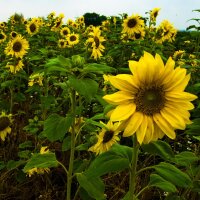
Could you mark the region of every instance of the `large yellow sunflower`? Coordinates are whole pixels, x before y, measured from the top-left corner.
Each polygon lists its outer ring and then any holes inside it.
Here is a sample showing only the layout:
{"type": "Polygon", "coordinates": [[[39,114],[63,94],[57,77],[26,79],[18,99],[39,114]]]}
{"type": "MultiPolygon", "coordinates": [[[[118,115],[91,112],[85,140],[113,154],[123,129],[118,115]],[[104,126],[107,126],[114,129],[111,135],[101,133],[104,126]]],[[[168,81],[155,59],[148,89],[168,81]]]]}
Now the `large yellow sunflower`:
{"type": "Polygon", "coordinates": [[[0,116],[0,139],[3,141],[5,141],[6,136],[11,133],[11,128],[10,126],[12,122],[12,114],[7,115],[5,112],[2,112],[0,116]]]}
{"type": "Polygon", "coordinates": [[[122,121],[124,124],[124,129],[123,136],[127,137],[136,133],[137,139],[140,144],[144,143],[148,143],[162,137],[166,134],[170,138],[174,140],[176,136],[175,129],[185,129],[186,125],[192,122],[189,120],[190,114],[188,110],[195,108],[191,102],[198,97],[184,91],[190,79],[190,74],[186,74],[186,69],[178,67],[174,69],[175,63],[170,56],[165,66],[161,58],[158,54],[154,57],[149,53],[145,52],[143,57],[141,57],[139,61],[129,61],[129,67],[133,75],[129,74],[120,74],[116,76],[109,76],[110,83],[116,88],[121,90],[113,94],[107,95],[103,97],[107,102],[117,106],[111,111],[110,118],[111,121],[122,121]]]}
{"type": "Polygon", "coordinates": [[[14,56],[18,58],[22,58],[27,52],[28,48],[29,50],[29,45],[28,41],[21,36],[22,35],[17,35],[13,40],[9,41],[6,48],[5,47],[5,51],[6,55],[9,55],[14,56]]]}
{"type": "Polygon", "coordinates": [[[122,33],[127,33],[129,35],[133,35],[135,33],[140,32],[141,28],[144,28],[144,19],[143,21],[139,15],[133,15],[125,19],[124,20],[122,25],[123,27],[122,33]]]}
{"type": "Polygon", "coordinates": [[[117,135],[119,134],[121,130],[120,129],[120,123],[118,122],[114,123],[110,121],[107,124],[107,125],[102,122],[105,126],[107,128],[103,128],[97,137],[98,139],[97,143],[93,146],[89,148],[89,151],[95,152],[96,154],[97,155],[109,150],[112,146],[114,144],[120,140],[119,136],[117,135]]]}
{"type": "Polygon", "coordinates": [[[27,29],[28,34],[33,35],[37,33],[38,33],[39,29],[39,24],[34,20],[32,20],[28,22],[26,26],[26,31],[27,29]]]}
{"type": "Polygon", "coordinates": [[[79,35],[74,33],[70,33],[72,34],[68,34],[67,39],[69,46],[73,46],[79,43],[79,35]]]}

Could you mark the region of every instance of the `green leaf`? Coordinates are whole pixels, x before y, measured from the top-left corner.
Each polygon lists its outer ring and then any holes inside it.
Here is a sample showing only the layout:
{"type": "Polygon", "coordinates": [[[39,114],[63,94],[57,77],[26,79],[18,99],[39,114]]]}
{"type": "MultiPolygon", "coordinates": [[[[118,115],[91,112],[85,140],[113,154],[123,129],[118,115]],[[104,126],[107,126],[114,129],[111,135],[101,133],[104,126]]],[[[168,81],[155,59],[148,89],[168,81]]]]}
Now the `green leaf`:
{"type": "Polygon", "coordinates": [[[165,200],[186,200],[184,197],[184,199],[176,194],[170,193],[166,196],[165,200]]]}
{"type": "Polygon", "coordinates": [[[200,160],[200,158],[195,155],[194,153],[187,151],[183,151],[185,152],[182,152],[176,155],[174,159],[175,163],[182,166],[186,166],[187,168],[187,166],[192,164],[194,162],[200,160]]]}
{"type": "Polygon", "coordinates": [[[58,140],[62,140],[65,135],[70,127],[72,123],[73,117],[71,115],[67,115],[66,117],[59,116],[58,114],[52,114],[45,120],[44,125],[44,130],[42,134],[46,137],[52,142],[58,140]]]}
{"type": "Polygon", "coordinates": [[[166,192],[176,192],[177,190],[175,186],[175,185],[161,177],[160,175],[155,174],[151,174],[150,176],[150,180],[149,184],[150,186],[154,186],[159,188],[166,192]]]}
{"type": "Polygon", "coordinates": [[[27,160],[30,156],[30,151],[28,150],[23,150],[25,151],[20,151],[18,152],[18,156],[21,158],[26,158],[27,160]]]}
{"type": "Polygon", "coordinates": [[[56,157],[54,153],[46,153],[42,154],[38,153],[34,153],[36,154],[33,154],[30,160],[28,161],[23,170],[25,173],[31,169],[36,167],[37,168],[44,168],[57,167],[58,165],[58,161],[57,163],[56,157]]]}
{"type": "Polygon", "coordinates": [[[162,162],[161,163],[155,166],[154,167],[156,171],[161,177],[165,179],[165,180],[170,182],[176,186],[182,187],[186,188],[191,186],[192,184],[192,182],[189,176],[173,165],[168,163],[162,162]]]}
{"type": "Polygon", "coordinates": [[[91,63],[92,64],[88,64],[84,67],[83,71],[85,72],[89,72],[103,74],[107,72],[108,73],[115,72],[116,70],[115,68],[111,67],[108,66],[103,64],[91,63]]]}
{"type": "Polygon", "coordinates": [[[170,145],[167,143],[163,141],[159,140],[157,140],[157,141],[149,143],[149,144],[142,145],[142,148],[144,151],[154,155],[158,155],[159,156],[165,160],[172,160],[173,157],[174,159],[174,154],[172,150],[170,145]]]}
{"type": "Polygon", "coordinates": [[[104,193],[105,187],[102,181],[99,177],[89,178],[82,173],[83,174],[80,173],[76,174],[77,179],[81,187],[84,188],[91,197],[97,200],[106,200],[104,193]]]}
{"type": "Polygon", "coordinates": [[[40,96],[41,102],[42,105],[41,105],[43,109],[49,109],[52,104],[55,104],[56,100],[55,102],[55,97],[53,96],[40,96]]]}
{"type": "Polygon", "coordinates": [[[2,161],[0,161],[0,170],[4,169],[6,166],[4,162],[2,161]]]}
{"type": "Polygon", "coordinates": [[[89,178],[94,177],[98,177],[106,174],[112,172],[121,171],[129,167],[130,162],[129,153],[125,152],[128,150],[122,149],[126,146],[121,147],[119,144],[118,146],[116,146],[112,149],[109,151],[103,153],[96,157],[91,163],[88,169],[85,173],[85,175],[89,178]]]}
{"type": "Polygon", "coordinates": [[[22,149],[28,148],[33,146],[32,141],[28,140],[29,141],[25,141],[24,143],[19,144],[19,148],[22,149]]]}
{"type": "Polygon", "coordinates": [[[64,138],[62,145],[62,151],[66,151],[70,149],[71,147],[71,136],[66,136],[68,137],[64,138]]]}
{"type": "Polygon", "coordinates": [[[70,84],[80,95],[84,96],[86,101],[90,102],[95,95],[96,95],[98,88],[98,84],[97,82],[93,80],[88,78],[82,79],[78,79],[74,77],[70,77],[69,80],[70,84]]]}
{"type": "Polygon", "coordinates": [[[25,163],[25,161],[21,160],[16,161],[14,160],[9,160],[6,166],[8,170],[12,170],[19,167],[21,165],[25,163]]]}

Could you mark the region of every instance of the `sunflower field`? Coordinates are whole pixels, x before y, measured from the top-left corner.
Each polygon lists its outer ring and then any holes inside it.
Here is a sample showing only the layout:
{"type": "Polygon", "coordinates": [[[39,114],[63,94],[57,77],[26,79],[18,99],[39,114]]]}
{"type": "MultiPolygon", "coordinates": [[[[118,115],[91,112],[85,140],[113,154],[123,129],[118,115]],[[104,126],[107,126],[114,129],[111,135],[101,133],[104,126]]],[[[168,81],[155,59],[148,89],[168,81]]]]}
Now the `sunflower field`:
{"type": "Polygon", "coordinates": [[[155,21],[161,9],[155,8],[142,16],[135,14],[129,16],[125,13],[118,16],[105,17],[94,13],[88,13],[73,20],[69,18],[66,22],[62,13],[58,15],[53,12],[44,17],[36,17],[25,19],[22,14],[15,13],[5,22],[0,22],[0,200],[190,200],[197,200],[200,196],[200,105],[198,97],[200,93],[200,19],[191,19],[196,25],[192,25],[185,31],[179,31],[168,20],[164,20],[159,24],[155,21]]]}

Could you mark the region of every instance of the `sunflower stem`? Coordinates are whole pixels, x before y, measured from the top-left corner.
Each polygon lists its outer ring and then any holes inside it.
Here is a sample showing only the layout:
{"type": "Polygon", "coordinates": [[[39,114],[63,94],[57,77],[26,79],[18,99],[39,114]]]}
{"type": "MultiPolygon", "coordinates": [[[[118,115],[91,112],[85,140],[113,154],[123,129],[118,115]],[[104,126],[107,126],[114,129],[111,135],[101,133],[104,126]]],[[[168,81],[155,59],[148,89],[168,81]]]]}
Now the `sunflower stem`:
{"type": "Polygon", "coordinates": [[[71,200],[71,187],[73,176],[73,167],[74,161],[75,145],[75,113],[76,105],[75,94],[75,90],[72,90],[71,94],[70,98],[71,96],[71,106],[73,118],[73,121],[71,127],[72,127],[71,136],[71,147],[70,154],[69,167],[68,171],[67,186],[67,199],[65,200],[71,200]]]}
{"type": "Polygon", "coordinates": [[[132,161],[130,171],[130,175],[129,192],[129,200],[135,200],[137,199],[135,193],[136,181],[137,165],[138,158],[139,146],[137,139],[135,134],[134,133],[133,140],[133,144],[132,161]]]}
{"type": "Polygon", "coordinates": [[[13,109],[13,88],[12,87],[8,88],[10,89],[10,113],[12,113],[13,109]]]}

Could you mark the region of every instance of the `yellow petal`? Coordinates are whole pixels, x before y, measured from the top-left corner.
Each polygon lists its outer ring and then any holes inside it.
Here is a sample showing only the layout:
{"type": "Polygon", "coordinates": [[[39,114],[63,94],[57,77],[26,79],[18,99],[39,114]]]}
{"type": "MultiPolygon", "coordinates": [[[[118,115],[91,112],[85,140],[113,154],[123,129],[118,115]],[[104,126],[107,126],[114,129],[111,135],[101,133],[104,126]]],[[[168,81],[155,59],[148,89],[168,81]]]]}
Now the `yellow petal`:
{"type": "Polygon", "coordinates": [[[154,133],[154,124],[152,118],[152,117],[147,116],[147,122],[148,120],[147,128],[143,143],[147,143],[151,142],[154,138],[153,139],[154,133]]]}
{"type": "Polygon", "coordinates": [[[171,91],[170,92],[166,92],[165,96],[167,100],[175,101],[176,102],[188,100],[186,101],[192,101],[198,98],[197,96],[190,93],[185,92],[181,92],[171,91]]]}
{"type": "Polygon", "coordinates": [[[114,76],[110,76],[109,79],[110,83],[116,88],[120,90],[130,92],[134,92],[136,90],[133,84],[134,84],[133,81],[133,77],[132,75],[124,74],[119,74],[121,75],[114,76]]]}
{"type": "Polygon", "coordinates": [[[166,108],[163,108],[160,112],[163,117],[166,121],[168,121],[169,124],[176,129],[179,129],[184,130],[186,126],[184,119],[178,114],[180,113],[177,113],[173,110],[170,108],[164,107],[166,108]]]}
{"type": "Polygon", "coordinates": [[[141,145],[143,141],[146,133],[148,122],[147,116],[145,114],[143,117],[143,120],[140,126],[137,130],[136,133],[138,142],[139,142],[141,145]]]}
{"type": "Polygon", "coordinates": [[[128,103],[130,104],[126,104],[118,105],[113,111],[110,118],[112,122],[113,121],[120,121],[128,119],[135,111],[136,107],[137,106],[133,103],[128,103]]]}
{"type": "Polygon", "coordinates": [[[153,115],[153,119],[158,126],[169,138],[174,139],[175,139],[176,135],[173,128],[161,115],[162,114],[157,113],[153,115]]]}
{"type": "Polygon", "coordinates": [[[141,124],[143,120],[143,114],[140,112],[135,112],[128,122],[123,133],[124,138],[125,137],[128,137],[132,135],[136,132],[138,128],[141,124]]]}
{"type": "Polygon", "coordinates": [[[104,101],[105,99],[108,103],[116,105],[121,104],[125,104],[130,102],[131,99],[132,101],[134,97],[133,94],[123,91],[119,91],[117,92],[112,94],[106,95],[103,97],[104,101]]]}

